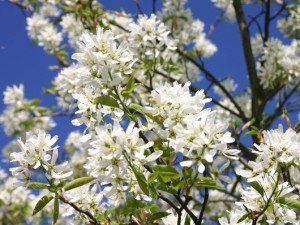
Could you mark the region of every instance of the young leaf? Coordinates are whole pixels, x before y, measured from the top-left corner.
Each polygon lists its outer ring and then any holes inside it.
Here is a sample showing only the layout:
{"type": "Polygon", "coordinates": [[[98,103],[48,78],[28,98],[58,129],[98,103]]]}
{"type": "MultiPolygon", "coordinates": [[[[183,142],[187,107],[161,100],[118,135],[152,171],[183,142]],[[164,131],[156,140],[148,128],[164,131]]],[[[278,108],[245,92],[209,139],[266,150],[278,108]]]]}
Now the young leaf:
{"type": "Polygon", "coordinates": [[[257,182],[253,181],[255,182],[249,182],[249,185],[252,187],[262,196],[264,195],[264,190],[262,186],[257,182]]]}
{"type": "Polygon", "coordinates": [[[29,183],[27,187],[30,189],[47,189],[48,188],[47,184],[38,182],[33,182],[29,183]]]}
{"type": "Polygon", "coordinates": [[[119,107],[119,105],[116,99],[112,98],[111,96],[105,95],[107,96],[102,96],[95,99],[95,103],[97,104],[101,104],[107,106],[113,107],[115,108],[119,107]]]}
{"type": "Polygon", "coordinates": [[[171,213],[165,212],[157,212],[152,214],[148,217],[147,218],[147,222],[150,223],[160,219],[169,215],[171,213]]]}
{"type": "Polygon", "coordinates": [[[53,218],[53,224],[55,224],[57,222],[59,214],[59,197],[57,193],[55,196],[54,203],[53,218]]]}
{"type": "Polygon", "coordinates": [[[186,216],[185,220],[184,225],[190,225],[191,220],[189,216],[186,216]]]}
{"type": "Polygon", "coordinates": [[[143,107],[137,104],[133,103],[131,103],[128,107],[129,109],[135,112],[137,112],[143,115],[145,114],[143,110],[143,107]]]}
{"type": "Polygon", "coordinates": [[[132,169],[134,173],[139,185],[141,189],[145,194],[149,196],[149,191],[146,179],[143,174],[138,171],[133,165],[132,168],[132,169]]]}
{"type": "Polygon", "coordinates": [[[164,182],[168,182],[172,180],[178,179],[180,176],[178,172],[174,167],[167,165],[156,165],[158,166],[154,167],[154,171],[156,171],[160,177],[161,177],[164,182]]]}
{"type": "Polygon", "coordinates": [[[131,94],[134,90],[136,86],[135,82],[135,78],[136,77],[132,76],[128,79],[125,89],[124,89],[121,94],[125,97],[131,94]]]}
{"type": "Polygon", "coordinates": [[[158,198],[158,194],[155,186],[153,183],[152,183],[148,184],[148,185],[151,197],[154,199],[157,199],[158,198]]]}
{"type": "Polygon", "coordinates": [[[245,220],[249,217],[250,214],[248,213],[246,214],[245,214],[238,220],[238,224],[239,223],[245,220]]]}
{"type": "Polygon", "coordinates": [[[42,197],[37,203],[33,211],[33,215],[34,215],[44,208],[53,198],[52,196],[46,195],[42,197]]]}
{"type": "Polygon", "coordinates": [[[289,206],[289,207],[300,210],[300,201],[296,199],[289,198],[279,197],[277,200],[278,203],[289,206]]]}
{"type": "Polygon", "coordinates": [[[68,191],[75,188],[82,186],[89,183],[94,180],[96,179],[93,177],[80,177],[82,178],[78,178],[68,183],[64,186],[64,190],[67,191],[68,191]]]}
{"type": "Polygon", "coordinates": [[[199,179],[195,182],[195,186],[197,186],[201,188],[206,188],[210,189],[223,190],[224,188],[224,187],[217,185],[215,180],[211,178],[207,177],[204,177],[199,179]]]}

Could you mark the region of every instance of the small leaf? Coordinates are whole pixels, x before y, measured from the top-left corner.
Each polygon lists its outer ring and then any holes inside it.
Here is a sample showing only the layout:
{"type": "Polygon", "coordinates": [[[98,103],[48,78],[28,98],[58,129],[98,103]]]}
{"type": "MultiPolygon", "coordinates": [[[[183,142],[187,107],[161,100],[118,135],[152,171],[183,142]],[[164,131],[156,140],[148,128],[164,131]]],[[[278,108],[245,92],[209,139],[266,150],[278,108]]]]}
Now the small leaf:
{"type": "Polygon", "coordinates": [[[40,104],[40,100],[38,99],[33,99],[31,103],[29,103],[33,106],[38,106],[40,104]]]}
{"type": "Polygon", "coordinates": [[[223,190],[224,188],[224,187],[217,185],[215,180],[209,177],[205,177],[198,179],[195,183],[196,188],[197,186],[201,188],[205,188],[219,190],[223,190]]]}
{"type": "Polygon", "coordinates": [[[254,181],[255,182],[249,182],[249,185],[255,189],[261,196],[264,196],[264,189],[263,188],[258,182],[254,181]]]}
{"type": "Polygon", "coordinates": [[[150,183],[154,182],[158,177],[158,172],[155,172],[151,173],[149,177],[147,182],[150,183]]]}
{"type": "Polygon", "coordinates": [[[177,191],[173,188],[161,182],[162,183],[158,183],[157,185],[157,189],[167,192],[173,194],[177,194],[177,191]]]}
{"type": "Polygon", "coordinates": [[[164,182],[169,182],[169,181],[178,179],[180,176],[177,170],[173,167],[169,165],[158,165],[154,167],[154,171],[156,171],[163,181],[164,182]]]}
{"type": "Polygon", "coordinates": [[[37,203],[33,211],[33,215],[34,215],[44,208],[53,198],[52,196],[46,195],[42,197],[37,203]]]}
{"type": "Polygon", "coordinates": [[[148,184],[148,185],[151,197],[154,199],[158,199],[158,195],[155,185],[152,183],[148,184]]]}
{"type": "Polygon", "coordinates": [[[133,103],[132,103],[127,107],[131,110],[137,112],[143,115],[145,114],[143,110],[143,107],[140,105],[133,103]]]}
{"type": "Polygon", "coordinates": [[[148,184],[147,183],[146,179],[143,174],[138,171],[133,165],[132,168],[132,169],[138,182],[139,186],[144,193],[149,196],[148,184]]]}
{"type": "Polygon", "coordinates": [[[190,225],[191,220],[189,216],[186,216],[185,220],[184,225],[190,225]]]}
{"type": "Polygon", "coordinates": [[[135,81],[135,77],[133,76],[131,76],[128,80],[125,88],[122,92],[122,96],[126,97],[127,96],[131,94],[134,90],[136,86],[135,81]]]}
{"type": "Polygon", "coordinates": [[[67,191],[68,191],[75,188],[82,186],[89,183],[94,180],[96,179],[93,177],[80,177],[82,178],[78,178],[70,182],[64,186],[64,190],[67,191]]]}
{"type": "Polygon", "coordinates": [[[250,214],[248,213],[244,215],[238,220],[238,224],[239,223],[245,220],[249,217],[250,214]]]}
{"type": "Polygon", "coordinates": [[[105,95],[107,96],[102,96],[95,99],[95,103],[116,108],[120,106],[119,105],[116,99],[112,98],[111,96],[105,95]]]}
{"type": "Polygon", "coordinates": [[[47,189],[48,188],[47,184],[38,182],[33,182],[29,183],[27,187],[30,189],[47,189]]]}
{"type": "Polygon", "coordinates": [[[165,217],[171,214],[167,212],[157,212],[152,214],[148,217],[147,218],[147,222],[150,223],[165,217]]]}
{"type": "Polygon", "coordinates": [[[57,193],[55,196],[54,203],[53,218],[53,224],[55,224],[57,222],[59,214],[59,197],[57,193]]]}
{"type": "Polygon", "coordinates": [[[289,206],[289,207],[300,210],[300,201],[296,199],[289,198],[279,197],[277,200],[278,203],[289,206]]]}

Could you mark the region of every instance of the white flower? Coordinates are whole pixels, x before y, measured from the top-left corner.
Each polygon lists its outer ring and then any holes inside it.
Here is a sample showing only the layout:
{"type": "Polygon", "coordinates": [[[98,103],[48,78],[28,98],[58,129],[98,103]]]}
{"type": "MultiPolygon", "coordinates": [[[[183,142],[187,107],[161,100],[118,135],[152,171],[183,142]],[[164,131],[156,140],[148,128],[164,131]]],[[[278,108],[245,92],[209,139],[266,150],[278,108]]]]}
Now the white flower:
{"type": "Polygon", "coordinates": [[[229,218],[223,217],[219,219],[219,223],[222,225],[251,225],[253,220],[247,219],[241,222],[239,222],[240,218],[242,218],[244,216],[245,212],[241,210],[237,209],[235,209],[229,213],[229,218]]]}
{"type": "Polygon", "coordinates": [[[44,47],[45,50],[51,52],[49,53],[54,53],[58,48],[60,44],[62,41],[62,33],[58,32],[56,27],[51,23],[49,19],[38,13],[34,13],[32,16],[27,18],[27,29],[29,37],[38,43],[38,45],[44,47]]]}
{"type": "Polygon", "coordinates": [[[21,135],[28,131],[34,131],[38,129],[50,130],[52,128],[56,125],[50,116],[48,116],[49,110],[43,107],[38,106],[38,100],[28,100],[24,98],[24,88],[22,84],[18,86],[15,85],[11,87],[7,87],[6,91],[4,93],[4,102],[7,106],[0,117],[0,123],[3,125],[5,133],[9,136],[14,136],[21,135]]]}
{"type": "Polygon", "coordinates": [[[130,75],[132,72],[132,66],[135,62],[135,59],[133,58],[133,54],[129,48],[129,42],[124,41],[118,44],[116,36],[110,31],[104,31],[103,28],[98,27],[95,35],[87,32],[86,30],[80,38],[80,43],[78,43],[78,52],[72,55],[72,57],[77,60],[80,65],[85,66],[90,69],[90,72],[92,72],[94,77],[98,77],[100,81],[111,87],[120,84],[126,75],[130,75]]]}
{"type": "Polygon", "coordinates": [[[52,137],[43,130],[38,130],[36,134],[30,133],[26,133],[26,139],[25,143],[20,140],[18,142],[20,148],[20,152],[13,152],[11,155],[11,162],[15,162],[19,165],[10,169],[14,176],[16,176],[19,178],[27,180],[30,176],[30,169],[36,170],[42,167],[46,170],[46,175],[49,179],[53,179],[57,180],[66,178],[72,174],[72,172],[65,172],[66,166],[66,162],[60,165],[56,165],[55,163],[58,157],[58,146],[52,146],[57,142],[58,138],[57,136],[52,137]]]}
{"type": "Polygon", "coordinates": [[[287,206],[277,203],[276,199],[290,195],[293,190],[287,182],[277,184],[277,179],[279,178],[268,176],[264,176],[257,181],[263,189],[263,195],[255,189],[251,187],[247,188],[248,189],[242,191],[242,197],[243,201],[236,204],[242,208],[245,207],[249,210],[253,212],[260,212],[264,207],[268,207],[265,213],[267,220],[269,224],[273,224],[275,221],[279,223],[283,223],[289,222],[293,224],[297,224],[296,219],[296,213],[292,210],[287,207],[287,206]],[[275,210],[267,210],[273,208],[274,206],[275,210]],[[285,214],[281,212],[288,212],[285,214]],[[269,204],[266,206],[267,202],[269,204]]]}
{"type": "Polygon", "coordinates": [[[235,18],[235,12],[234,8],[232,4],[233,4],[233,1],[231,0],[210,0],[214,3],[215,7],[219,8],[225,11],[226,18],[230,21],[233,21],[235,18]]]}
{"type": "Polygon", "coordinates": [[[264,45],[260,36],[256,36],[256,38],[252,39],[253,50],[255,55],[257,58],[257,65],[258,75],[264,88],[271,89],[282,86],[287,84],[292,85],[296,83],[300,76],[299,51],[300,46],[299,41],[294,41],[289,45],[285,45],[278,39],[273,38],[268,40],[264,45]]]}
{"type": "Polygon", "coordinates": [[[63,16],[62,17],[60,24],[62,26],[64,33],[65,31],[68,35],[69,41],[71,46],[75,47],[77,46],[76,44],[79,38],[83,32],[84,31],[84,27],[81,21],[73,14],[67,14],[63,16]]]}
{"type": "MultiPolygon", "coordinates": [[[[72,203],[79,207],[83,210],[87,210],[93,215],[97,215],[101,213],[103,213],[104,209],[102,205],[101,204],[104,198],[104,193],[102,192],[97,191],[97,187],[98,186],[94,185],[87,184],[71,190],[64,193],[65,197],[72,203]]],[[[74,214],[79,217],[81,216],[79,213],[70,206],[67,206],[67,208],[66,212],[63,216],[69,216],[74,214]]]]}
{"type": "MultiPolygon", "coordinates": [[[[159,20],[157,18],[153,13],[149,18],[146,16],[139,16],[137,23],[131,23],[129,26],[130,35],[128,40],[136,47],[139,54],[145,54],[146,57],[151,59],[156,58],[166,50],[172,51],[176,49],[175,42],[170,38],[169,34],[170,32],[164,24],[159,20]]],[[[167,52],[165,55],[166,56],[167,52]]]]}
{"type": "Polygon", "coordinates": [[[126,130],[123,129],[117,121],[115,121],[113,126],[109,125],[98,127],[97,126],[95,132],[96,136],[92,138],[91,146],[93,147],[89,151],[89,156],[86,165],[84,166],[88,174],[94,177],[98,178],[98,180],[104,184],[113,184],[107,194],[109,198],[117,199],[124,198],[125,191],[131,186],[133,187],[137,185],[132,169],[128,161],[129,161],[136,167],[143,170],[143,165],[153,162],[163,153],[159,151],[153,153],[148,156],[146,154],[146,150],[150,148],[153,144],[152,142],[146,143],[139,136],[139,130],[133,122],[129,124],[126,130]]]}
{"type": "MultiPolygon", "coordinates": [[[[160,119],[169,135],[170,146],[174,148],[176,152],[181,152],[188,160],[181,162],[181,166],[189,166],[196,164],[200,173],[203,173],[204,169],[204,161],[212,163],[215,155],[219,151],[229,158],[236,159],[236,156],[239,152],[239,150],[228,149],[227,144],[232,143],[234,140],[229,132],[226,131],[227,127],[227,123],[217,123],[216,118],[216,113],[208,109],[203,109],[205,104],[211,100],[204,97],[204,91],[198,91],[193,97],[190,93],[189,88],[190,83],[186,83],[183,87],[177,83],[175,81],[172,86],[168,84],[163,85],[155,89],[151,94],[153,105],[147,108],[147,112],[160,119]]],[[[160,130],[158,133],[162,133],[160,130]]]]}
{"type": "Polygon", "coordinates": [[[299,40],[300,36],[300,27],[299,23],[300,19],[300,9],[299,5],[291,5],[293,6],[292,8],[290,4],[291,9],[289,11],[289,16],[286,18],[278,20],[277,25],[280,30],[288,37],[293,38],[299,40]]]}
{"type": "Polygon", "coordinates": [[[11,105],[20,105],[24,100],[24,88],[23,84],[18,85],[20,86],[13,85],[12,87],[8,86],[4,92],[3,95],[4,95],[4,99],[3,100],[4,104],[11,105]]]}

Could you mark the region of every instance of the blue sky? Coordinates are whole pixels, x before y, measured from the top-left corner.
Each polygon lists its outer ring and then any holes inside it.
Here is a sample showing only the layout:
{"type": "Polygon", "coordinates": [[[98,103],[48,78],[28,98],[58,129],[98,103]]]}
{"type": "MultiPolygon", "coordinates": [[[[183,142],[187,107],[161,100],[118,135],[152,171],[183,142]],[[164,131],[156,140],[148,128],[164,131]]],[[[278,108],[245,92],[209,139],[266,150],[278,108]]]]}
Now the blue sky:
{"type": "MultiPolygon", "coordinates": [[[[28,99],[35,98],[41,98],[44,105],[50,106],[55,104],[55,97],[42,94],[43,88],[49,87],[56,73],[50,70],[48,66],[56,64],[56,60],[51,56],[46,54],[43,49],[33,44],[27,36],[25,19],[19,9],[5,1],[0,1],[0,66],[1,70],[0,91],[2,93],[8,85],[23,83],[25,86],[25,94],[28,99]]],[[[211,58],[206,61],[206,66],[221,79],[230,74],[240,85],[241,89],[245,88],[248,83],[245,64],[241,47],[240,35],[236,23],[221,23],[218,27],[211,38],[218,48],[218,52],[211,58]]],[[[220,10],[214,8],[210,0],[189,0],[188,5],[192,10],[194,17],[198,18],[206,24],[206,30],[208,30],[210,24],[214,23],[220,14],[220,10]]],[[[138,12],[133,0],[100,0],[105,9],[117,10],[122,9],[133,14],[138,12]]],[[[52,134],[58,134],[63,139],[67,136],[68,132],[73,129],[70,124],[70,120],[66,118],[55,118],[56,122],[59,124],[52,132],[52,134]]],[[[140,0],[144,13],[151,13],[151,0],[140,0]]],[[[1,129],[0,134],[0,149],[10,141],[1,129]]],[[[0,105],[0,113],[5,108],[1,100],[0,105]]],[[[275,30],[273,25],[273,32],[275,36],[281,35],[275,30]]],[[[205,83],[199,83],[199,87],[206,88],[205,83]]],[[[249,11],[254,12],[255,8],[247,7],[249,11]]]]}

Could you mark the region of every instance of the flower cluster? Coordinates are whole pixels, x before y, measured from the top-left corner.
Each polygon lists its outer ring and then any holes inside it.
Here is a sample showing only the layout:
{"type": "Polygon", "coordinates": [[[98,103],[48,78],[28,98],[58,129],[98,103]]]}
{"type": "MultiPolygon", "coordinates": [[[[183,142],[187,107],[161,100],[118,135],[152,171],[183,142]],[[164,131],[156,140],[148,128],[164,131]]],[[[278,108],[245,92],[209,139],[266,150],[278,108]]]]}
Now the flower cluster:
{"type": "Polygon", "coordinates": [[[233,21],[235,18],[235,13],[232,3],[233,5],[233,1],[231,0],[210,0],[214,3],[215,7],[219,8],[223,10],[224,10],[226,17],[229,21],[233,21]]]}
{"type": "Polygon", "coordinates": [[[59,138],[56,136],[52,137],[44,131],[38,130],[37,135],[30,133],[26,133],[26,139],[25,143],[18,139],[18,141],[20,148],[20,152],[15,152],[11,154],[12,162],[18,163],[18,166],[10,169],[14,176],[18,177],[21,180],[29,181],[31,177],[31,170],[41,169],[45,171],[46,178],[52,182],[57,183],[61,180],[66,178],[72,175],[72,171],[68,171],[67,162],[60,164],[56,164],[58,157],[58,146],[53,146],[59,138]]]}
{"type": "Polygon", "coordinates": [[[50,16],[57,16],[58,11],[57,10],[54,5],[48,4],[47,4],[42,7],[41,7],[39,12],[35,12],[32,16],[27,18],[27,29],[29,37],[34,41],[37,42],[38,45],[43,47],[47,52],[54,53],[58,50],[63,38],[62,33],[58,32],[57,28],[56,27],[51,21],[49,17],[50,16]]]}
{"type": "Polygon", "coordinates": [[[276,39],[271,39],[264,44],[261,38],[258,35],[252,42],[254,53],[257,58],[257,63],[258,75],[264,88],[268,89],[272,89],[276,87],[280,87],[289,84],[295,84],[295,80],[299,80],[299,70],[300,72],[299,63],[299,41],[296,40],[292,41],[291,45],[284,45],[280,40],[276,39]]]}
{"type": "Polygon", "coordinates": [[[99,27],[98,26],[96,34],[85,32],[82,35],[78,44],[78,51],[72,56],[78,63],[63,70],[56,79],[54,83],[58,90],[59,94],[59,102],[63,105],[70,105],[70,103],[76,101],[76,105],[78,109],[76,113],[81,117],[74,121],[74,124],[78,125],[85,124],[89,127],[93,126],[98,121],[102,121],[102,114],[107,114],[111,111],[109,107],[104,107],[100,104],[101,100],[101,97],[110,95],[112,93],[118,95],[121,93],[120,84],[130,77],[133,71],[132,67],[135,62],[134,56],[125,40],[119,43],[118,38],[110,30],[106,31],[99,27]]]}
{"type": "Polygon", "coordinates": [[[295,192],[295,188],[299,189],[299,178],[297,175],[299,172],[299,155],[298,150],[300,143],[300,135],[290,128],[284,132],[281,125],[277,130],[263,131],[263,142],[259,145],[255,145],[257,157],[255,161],[250,161],[249,166],[252,170],[246,169],[236,168],[236,172],[240,175],[246,178],[251,186],[241,191],[242,197],[242,201],[236,203],[236,209],[230,212],[229,218],[229,222],[224,218],[220,219],[220,225],[235,224],[246,214],[244,224],[252,224],[253,219],[259,222],[265,220],[269,225],[274,223],[283,224],[289,223],[294,224],[298,224],[296,213],[292,207],[284,202],[287,201],[292,201],[298,198],[295,192]]]}
{"type": "Polygon", "coordinates": [[[48,224],[50,214],[53,218],[53,224],[77,225],[82,224],[155,224],[159,225],[214,224],[226,225],[291,224],[299,225],[300,157],[299,150],[300,144],[299,125],[284,131],[282,126],[274,130],[268,130],[283,113],[288,126],[292,126],[285,112],[291,112],[298,109],[297,98],[300,73],[300,49],[298,20],[300,11],[293,3],[277,1],[223,0],[210,0],[216,7],[222,10],[207,35],[204,22],[192,16],[192,10],[186,7],[187,0],[163,0],[160,9],[156,8],[156,1],[152,1],[152,14],[145,15],[139,1],[135,1],[139,15],[122,12],[106,11],[97,0],[21,0],[10,2],[28,10],[27,29],[29,37],[46,51],[56,57],[59,65],[50,67],[59,71],[47,93],[55,95],[58,107],[51,107],[51,111],[40,105],[39,100],[29,100],[25,98],[23,85],[8,87],[4,93],[4,103],[6,107],[0,119],[7,135],[18,137],[3,148],[3,155],[12,165],[10,171],[14,177],[9,177],[0,170],[0,221],[6,224],[48,224]],[[222,80],[207,67],[206,60],[216,54],[217,48],[210,40],[210,36],[218,24],[225,19],[233,21],[236,16],[239,24],[251,83],[250,87],[238,86],[230,76],[222,80]],[[50,116],[69,116],[74,126],[83,126],[83,130],[71,131],[63,145],[64,151],[58,151],[58,137],[48,133],[55,124],[50,116]],[[288,38],[295,38],[289,42],[270,37],[269,26],[274,19],[278,27],[288,38]],[[258,27],[265,13],[264,29],[249,42],[247,29],[252,37],[254,22],[258,27]],[[253,10],[243,6],[251,2],[256,6],[264,7],[259,14],[248,20],[248,15],[253,10]],[[191,84],[200,80],[200,70],[207,82],[191,84]],[[248,130],[252,137],[244,135],[248,130]],[[236,3],[241,4],[241,8],[236,8],[236,3]]]}
{"type": "Polygon", "coordinates": [[[7,87],[6,91],[4,93],[4,97],[3,101],[7,106],[0,117],[0,123],[3,125],[5,133],[9,136],[13,136],[22,135],[27,131],[33,131],[39,129],[49,130],[55,126],[55,123],[49,115],[50,113],[48,109],[44,107],[39,106],[39,102],[37,99],[33,100],[28,100],[24,98],[24,86],[21,84],[18,86],[15,85],[11,87],[7,87]]]}
{"type": "Polygon", "coordinates": [[[74,47],[76,47],[77,41],[78,41],[78,37],[80,37],[84,30],[84,27],[81,21],[73,14],[67,14],[63,16],[62,16],[60,24],[64,33],[67,33],[70,45],[74,47]]]}
{"type": "Polygon", "coordinates": [[[125,198],[125,191],[135,191],[137,183],[133,170],[137,167],[143,171],[147,172],[143,166],[156,160],[162,153],[162,151],[156,151],[150,154],[149,149],[153,144],[153,142],[145,143],[143,139],[140,136],[140,128],[135,127],[135,123],[131,122],[125,131],[116,120],[113,125],[108,125],[96,128],[94,137],[92,138],[91,147],[89,150],[89,156],[86,165],[84,166],[88,174],[96,178],[104,185],[110,184],[109,191],[107,191],[106,196],[107,197],[114,200],[114,204],[117,204],[125,198]]]}
{"type": "Polygon", "coordinates": [[[278,24],[278,27],[287,37],[292,38],[299,40],[300,38],[300,27],[299,23],[300,19],[300,7],[296,5],[295,6],[293,5],[290,10],[290,16],[289,14],[288,18],[279,20],[277,26],[278,24]]]}
{"type": "Polygon", "coordinates": [[[172,35],[178,39],[178,45],[180,49],[185,47],[192,43],[193,43],[195,50],[200,57],[207,58],[211,57],[217,50],[216,45],[212,44],[210,40],[206,38],[206,34],[204,32],[204,23],[199,20],[194,20],[190,9],[185,9],[186,0],[175,1],[171,0],[166,0],[168,1],[164,1],[162,11],[160,15],[161,19],[169,28],[172,33],[172,35]]]}
{"type": "Polygon", "coordinates": [[[279,200],[287,198],[292,199],[297,199],[297,196],[292,193],[293,190],[288,183],[289,182],[278,183],[278,178],[269,176],[265,176],[260,178],[257,182],[259,188],[249,187],[242,191],[242,201],[236,203],[236,208],[232,211],[231,211],[228,220],[224,217],[219,220],[221,225],[238,224],[245,215],[245,217],[241,224],[246,225],[251,225],[253,220],[260,222],[266,221],[268,225],[269,224],[288,224],[288,223],[297,225],[299,222],[296,217],[296,213],[291,207],[287,206],[279,200]]]}
{"type": "Polygon", "coordinates": [[[235,158],[239,151],[234,149],[228,149],[227,145],[235,141],[227,130],[227,123],[216,123],[216,112],[212,111],[209,109],[203,109],[205,104],[211,100],[206,98],[203,91],[196,92],[194,96],[191,95],[189,89],[190,83],[187,83],[183,86],[175,82],[172,84],[174,85],[166,84],[154,90],[151,95],[152,97],[153,105],[147,108],[147,112],[162,121],[163,127],[166,128],[161,131],[159,127],[157,133],[168,139],[172,148],[181,153],[188,159],[180,163],[181,165],[190,167],[195,163],[198,167],[198,172],[203,173],[205,169],[204,162],[212,163],[215,155],[219,151],[230,158],[235,158]]]}

